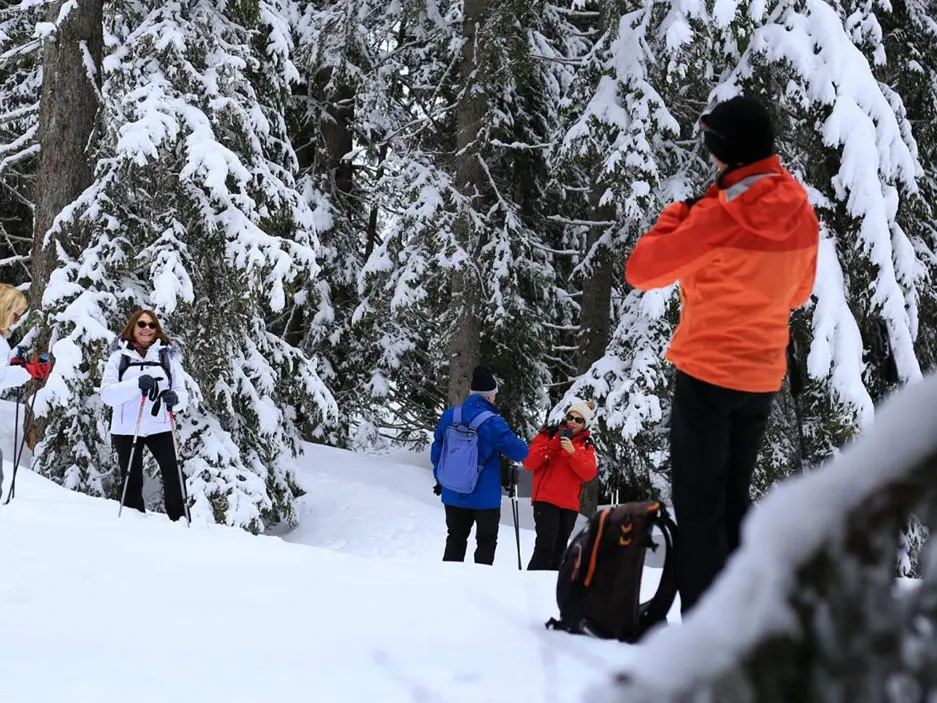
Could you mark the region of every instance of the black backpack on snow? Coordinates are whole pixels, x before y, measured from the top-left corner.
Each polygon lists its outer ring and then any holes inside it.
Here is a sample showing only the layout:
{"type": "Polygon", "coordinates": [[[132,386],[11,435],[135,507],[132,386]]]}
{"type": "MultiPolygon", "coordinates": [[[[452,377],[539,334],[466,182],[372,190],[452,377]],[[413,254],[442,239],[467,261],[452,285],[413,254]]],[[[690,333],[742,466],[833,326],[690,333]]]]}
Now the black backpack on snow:
{"type": "Polygon", "coordinates": [[[653,626],[665,620],[677,593],[675,563],[672,557],[677,530],[662,504],[654,500],[628,503],[599,511],[573,540],[567,550],[558,574],[556,597],[560,613],[560,620],[551,618],[546,624],[547,628],[632,643],[639,639],[653,626]],[[650,601],[641,604],[640,597],[646,550],[656,551],[660,547],[652,540],[651,531],[655,526],[663,533],[666,552],[664,566],[657,592],[650,601]]]}

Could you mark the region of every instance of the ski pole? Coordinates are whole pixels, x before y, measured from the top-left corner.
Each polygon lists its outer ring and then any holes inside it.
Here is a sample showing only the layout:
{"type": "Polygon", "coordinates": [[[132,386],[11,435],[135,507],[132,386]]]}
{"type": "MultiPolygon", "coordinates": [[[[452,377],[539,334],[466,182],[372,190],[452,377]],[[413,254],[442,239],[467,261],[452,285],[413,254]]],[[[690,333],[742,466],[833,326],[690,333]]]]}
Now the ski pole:
{"type": "Polygon", "coordinates": [[[126,469],[126,474],[124,478],[119,510],[118,517],[121,516],[128,487],[130,475],[138,443],[139,433],[140,427],[142,420],[147,395],[145,391],[142,394],[134,435],[130,457],[126,469]]]}
{"type": "Polygon", "coordinates": [[[172,436],[181,494],[182,494],[184,510],[188,528],[191,524],[185,480],[181,467],[181,457],[178,448],[175,417],[173,412],[170,408],[169,413],[171,424],[171,430],[172,436]]]}
{"type": "MultiPolygon", "coordinates": [[[[19,424],[19,409],[21,401],[22,391],[21,387],[16,394],[14,431],[13,450],[13,462],[15,467],[18,440],[19,424]]],[[[0,452],[0,498],[2,498],[3,492],[3,477],[2,456],[2,452],[0,452]]],[[[4,501],[2,505],[6,505],[8,501],[4,501]]]]}
{"type": "Polygon", "coordinates": [[[518,569],[523,571],[520,545],[519,524],[519,507],[517,497],[517,481],[518,473],[516,465],[511,467],[512,475],[511,491],[510,495],[512,502],[512,511],[514,523],[517,550],[518,564],[518,569]]]}
{"type": "MultiPolygon", "coordinates": [[[[17,449],[19,441],[19,410],[22,399],[23,389],[21,386],[17,392],[15,405],[14,428],[13,455],[13,466],[17,466],[17,449]]],[[[0,465],[0,494],[2,494],[2,465],[0,465]]],[[[24,435],[25,433],[25,415],[24,417],[24,435]]],[[[11,477],[11,494],[13,482],[11,477]]],[[[9,503],[9,498],[4,504],[9,503]]]]}
{"type": "Polygon", "coordinates": [[[19,465],[25,449],[25,444],[31,424],[31,420],[28,426],[26,421],[27,415],[32,418],[36,399],[38,394],[38,389],[33,395],[28,411],[26,411],[26,404],[24,403],[23,435],[19,442],[19,448],[17,449],[17,435],[19,424],[18,409],[22,390],[17,399],[14,444],[13,470],[11,480],[9,492],[2,505],[7,505],[15,495],[15,483],[19,465]]]}

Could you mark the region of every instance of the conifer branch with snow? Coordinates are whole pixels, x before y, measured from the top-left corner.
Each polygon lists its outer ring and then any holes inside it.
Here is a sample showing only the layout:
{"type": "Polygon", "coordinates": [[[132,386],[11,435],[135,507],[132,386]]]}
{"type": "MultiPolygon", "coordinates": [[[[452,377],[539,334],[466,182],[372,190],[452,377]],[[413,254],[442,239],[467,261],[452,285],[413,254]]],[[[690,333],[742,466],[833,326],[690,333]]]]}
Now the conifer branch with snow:
{"type": "Polygon", "coordinates": [[[40,471],[83,491],[113,494],[114,484],[100,424],[101,408],[94,391],[107,344],[134,307],[153,307],[181,349],[192,401],[179,422],[193,517],[258,531],[277,521],[292,522],[296,491],[287,459],[298,450],[301,429],[336,420],[337,407],[317,373],[315,360],[266,330],[265,311],[285,308],[297,278],[316,279],[317,217],[295,186],[296,161],[285,134],[283,103],[289,98],[290,45],[269,4],[255,3],[222,9],[208,1],[185,7],[170,1],[151,8],[129,2],[112,7],[111,26],[118,43],[104,63],[107,128],[94,143],[97,166],[94,183],[58,220],[84,232],[92,245],[74,259],[63,251],[44,298],[46,306],[60,311],[53,329],[54,371],[41,397],[51,426],[35,457],[40,471]],[[77,435],[66,427],[81,427],[89,449],[77,455],[61,437],[77,435]]]}

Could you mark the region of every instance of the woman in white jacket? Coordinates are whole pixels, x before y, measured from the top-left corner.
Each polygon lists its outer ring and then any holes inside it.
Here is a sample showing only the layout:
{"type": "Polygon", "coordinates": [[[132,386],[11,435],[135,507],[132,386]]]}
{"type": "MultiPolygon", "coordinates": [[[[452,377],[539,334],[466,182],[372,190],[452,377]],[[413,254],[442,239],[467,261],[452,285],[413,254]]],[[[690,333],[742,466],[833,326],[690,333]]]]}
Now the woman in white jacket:
{"type": "Polygon", "coordinates": [[[136,430],[139,422],[137,449],[134,455],[126,490],[125,506],[144,512],[142,463],[144,446],[148,448],[159,466],[162,478],[166,513],[173,522],[185,514],[184,497],[179,468],[171,432],[170,412],[184,407],[187,399],[181,366],[167,336],[161,328],[156,314],[148,310],[138,310],[129,319],[120,336],[118,349],[111,354],[104,369],[100,391],[103,402],[112,407],[111,432],[113,445],[118,455],[122,482],[126,476],[136,430]]]}
{"type": "MultiPolygon", "coordinates": [[[[28,306],[25,296],[15,288],[7,284],[0,284],[0,391],[18,387],[30,380],[31,376],[29,372],[21,366],[14,366],[10,364],[14,354],[7,341],[11,327],[15,325],[26,311],[28,306]]],[[[3,461],[2,450],[0,450],[0,496],[2,496],[3,478],[3,461]]]]}

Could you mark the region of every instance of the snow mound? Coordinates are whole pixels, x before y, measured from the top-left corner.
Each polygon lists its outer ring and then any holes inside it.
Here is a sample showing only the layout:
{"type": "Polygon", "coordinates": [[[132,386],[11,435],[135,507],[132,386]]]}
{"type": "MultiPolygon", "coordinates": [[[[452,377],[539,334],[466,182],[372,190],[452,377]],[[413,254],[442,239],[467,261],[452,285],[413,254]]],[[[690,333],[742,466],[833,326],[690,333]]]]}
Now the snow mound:
{"type": "MultiPolygon", "coordinates": [[[[163,514],[127,512],[118,520],[117,503],[71,492],[21,467],[15,499],[0,511],[4,566],[0,573],[0,611],[4,619],[0,650],[0,671],[5,701],[35,703],[80,701],[141,703],[198,700],[229,702],[296,699],[332,702],[462,701],[575,700],[629,657],[632,647],[544,630],[544,621],[555,614],[555,573],[518,571],[511,512],[507,509],[495,568],[440,562],[445,538],[444,516],[426,467],[320,447],[307,447],[309,454],[297,463],[298,478],[308,492],[302,499],[301,526],[283,536],[253,536],[237,528],[169,522],[163,514]]],[[[532,531],[522,530],[524,567],[534,540],[532,531]]],[[[5,463],[8,484],[12,465],[5,463]]]]}
{"type": "MultiPolygon", "coordinates": [[[[879,406],[874,424],[820,469],[780,483],[751,511],[743,527],[742,548],[733,555],[724,571],[679,628],[664,628],[650,635],[624,667],[635,688],[645,694],[640,700],[686,700],[683,696],[719,674],[736,668],[756,644],[773,635],[781,636],[796,632],[801,625],[788,597],[797,587],[798,570],[826,543],[842,530],[844,518],[922,465],[934,453],[937,419],[933,409],[937,394],[937,374],[931,374],[922,381],[905,386],[879,406]]],[[[612,702],[639,697],[612,690],[605,684],[592,699],[612,702]]],[[[917,586],[912,579],[896,579],[896,593],[917,586]]]]}

